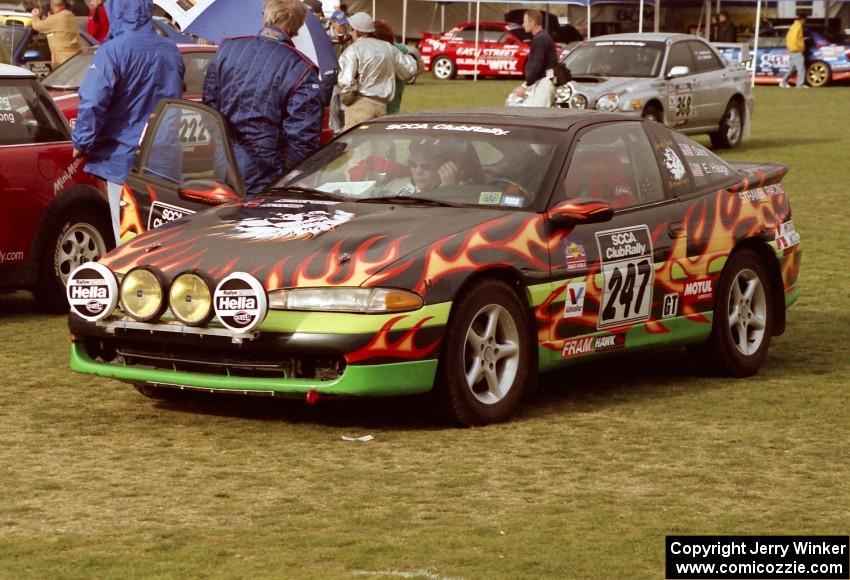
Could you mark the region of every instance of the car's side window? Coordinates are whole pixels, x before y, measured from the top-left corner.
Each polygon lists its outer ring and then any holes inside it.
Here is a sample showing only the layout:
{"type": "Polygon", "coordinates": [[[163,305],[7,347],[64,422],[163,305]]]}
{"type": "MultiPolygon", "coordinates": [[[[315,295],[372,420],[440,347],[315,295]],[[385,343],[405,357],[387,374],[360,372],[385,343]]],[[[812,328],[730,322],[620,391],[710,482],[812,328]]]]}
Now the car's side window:
{"type": "Polygon", "coordinates": [[[199,108],[184,106],[172,106],[164,110],[155,127],[155,133],[145,140],[150,143],[140,165],[141,172],[151,177],[178,185],[190,180],[199,179],[210,179],[222,182],[227,181],[229,165],[227,155],[225,151],[221,125],[212,114],[199,108]]]}
{"type": "Polygon", "coordinates": [[[690,41],[689,44],[691,48],[696,69],[695,72],[700,73],[709,72],[722,69],[723,65],[715,54],[705,43],[697,41],[690,41]]]}
{"type": "Polygon", "coordinates": [[[563,185],[564,199],[597,199],[609,203],[616,209],[658,201],[664,198],[664,189],[652,145],[640,122],[622,122],[609,124],[589,130],[581,135],[572,155],[563,185]]]}
{"type": "Polygon", "coordinates": [[[732,181],[738,172],[723,160],[704,147],[673,130],[671,134],[685,160],[692,175],[695,188],[698,190],[714,186],[720,188],[732,181]]]}
{"type": "Polygon", "coordinates": [[[189,94],[202,94],[204,81],[207,68],[216,54],[212,52],[190,52],[182,54],[185,67],[184,82],[185,88],[185,92],[189,94]]]}
{"type": "Polygon", "coordinates": [[[686,42],[678,42],[671,46],[665,74],[668,75],[673,68],[677,66],[684,66],[688,67],[690,73],[694,73],[695,69],[690,48],[686,42]]]}
{"type": "Polygon", "coordinates": [[[48,110],[47,105],[32,85],[33,81],[27,80],[12,81],[0,87],[0,145],[15,145],[64,141],[68,139],[67,132],[56,117],[48,110]]]}

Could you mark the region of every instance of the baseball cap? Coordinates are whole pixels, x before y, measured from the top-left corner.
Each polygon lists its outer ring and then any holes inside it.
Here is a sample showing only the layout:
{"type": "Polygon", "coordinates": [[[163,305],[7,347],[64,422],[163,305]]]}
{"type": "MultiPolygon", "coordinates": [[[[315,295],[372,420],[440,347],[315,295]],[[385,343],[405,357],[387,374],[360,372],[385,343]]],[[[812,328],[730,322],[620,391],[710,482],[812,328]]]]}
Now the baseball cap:
{"type": "Polygon", "coordinates": [[[348,19],[351,27],[358,32],[367,33],[374,33],[375,31],[374,23],[372,17],[368,14],[364,12],[357,12],[348,19]]]}
{"type": "Polygon", "coordinates": [[[333,23],[341,25],[342,24],[348,24],[348,19],[345,13],[341,10],[337,10],[332,13],[330,19],[333,23]]]}

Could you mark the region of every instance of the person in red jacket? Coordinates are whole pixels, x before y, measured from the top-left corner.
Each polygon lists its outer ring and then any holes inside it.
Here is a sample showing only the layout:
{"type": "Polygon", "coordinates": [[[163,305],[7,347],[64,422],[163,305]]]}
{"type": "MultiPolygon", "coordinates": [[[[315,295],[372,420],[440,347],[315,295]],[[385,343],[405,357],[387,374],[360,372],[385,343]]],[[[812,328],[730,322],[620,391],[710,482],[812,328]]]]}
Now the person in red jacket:
{"type": "Polygon", "coordinates": [[[103,43],[108,36],[109,28],[109,21],[106,9],[104,5],[104,0],[91,0],[90,5],[90,11],[87,24],[87,29],[90,34],[97,39],[99,43],[103,43]]]}

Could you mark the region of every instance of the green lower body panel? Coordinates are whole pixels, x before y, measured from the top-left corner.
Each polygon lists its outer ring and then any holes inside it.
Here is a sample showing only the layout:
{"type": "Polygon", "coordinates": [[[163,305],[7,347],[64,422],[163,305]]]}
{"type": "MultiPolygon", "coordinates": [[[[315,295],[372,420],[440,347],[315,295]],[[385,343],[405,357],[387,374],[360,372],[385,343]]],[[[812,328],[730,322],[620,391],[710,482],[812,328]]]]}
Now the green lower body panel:
{"type": "Polygon", "coordinates": [[[90,357],[82,345],[73,342],[71,354],[71,369],[77,372],[116,379],[124,382],[222,391],[266,393],[285,395],[303,395],[312,390],[328,395],[359,396],[393,396],[423,393],[431,390],[436,373],[437,359],[376,365],[349,365],[340,377],[328,381],[290,378],[260,378],[218,375],[143,368],[96,361],[90,357]]]}

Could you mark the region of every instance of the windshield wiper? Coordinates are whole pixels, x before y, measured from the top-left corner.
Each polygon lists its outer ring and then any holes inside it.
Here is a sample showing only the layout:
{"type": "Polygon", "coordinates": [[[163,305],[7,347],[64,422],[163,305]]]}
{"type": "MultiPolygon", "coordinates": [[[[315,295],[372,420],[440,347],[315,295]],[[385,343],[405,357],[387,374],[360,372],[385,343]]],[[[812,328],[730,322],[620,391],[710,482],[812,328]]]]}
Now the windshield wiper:
{"type": "Polygon", "coordinates": [[[339,201],[347,201],[347,199],[341,195],[307,187],[295,186],[281,186],[279,187],[273,187],[263,190],[262,194],[273,193],[286,193],[290,192],[307,194],[324,199],[339,201]]]}
{"type": "Polygon", "coordinates": [[[357,202],[370,203],[382,203],[387,202],[411,205],[427,205],[441,207],[446,207],[461,208],[465,205],[456,203],[415,196],[401,196],[395,195],[393,196],[385,196],[364,198],[356,200],[357,202]]]}

